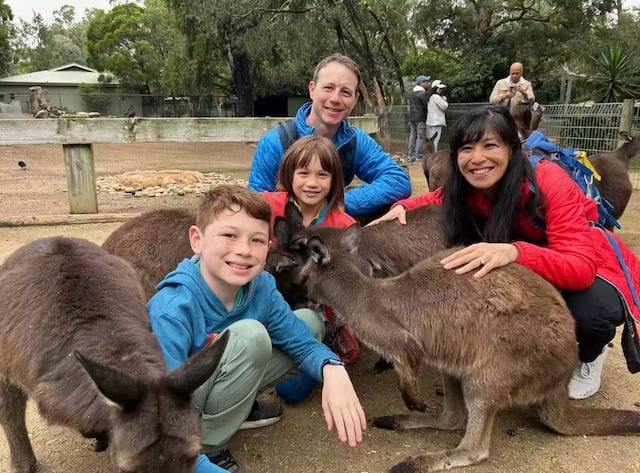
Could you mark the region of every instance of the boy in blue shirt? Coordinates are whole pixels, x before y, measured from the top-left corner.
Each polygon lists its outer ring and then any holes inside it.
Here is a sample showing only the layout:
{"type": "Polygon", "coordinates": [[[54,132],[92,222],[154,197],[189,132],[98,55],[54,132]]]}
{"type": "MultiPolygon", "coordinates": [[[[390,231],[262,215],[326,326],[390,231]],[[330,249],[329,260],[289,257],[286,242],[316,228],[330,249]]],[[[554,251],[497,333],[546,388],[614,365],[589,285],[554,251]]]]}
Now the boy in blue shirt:
{"type": "Polygon", "coordinates": [[[190,243],[195,255],[191,260],[184,259],[157,287],[157,291],[147,304],[153,330],[156,334],[169,369],[175,369],[226,329],[231,334],[220,363],[211,378],[193,394],[193,405],[200,416],[202,452],[197,461],[195,473],[243,472],[228,450],[227,442],[237,430],[271,425],[281,418],[284,408],[275,400],[255,400],[260,391],[301,370],[323,383],[322,404],[328,429],[336,428],[340,440],[354,446],[362,440],[362,431],[366,426],[365,415],[346,370],[336,355],[320,342],[324,335],[324,323],[314,310],[303,309],[292,312],[276,288],[273,277],[263,270],[269,245],[270,206],[260,194],[240,186],[222,185],[211,190],[202,198],[196,222],[189,230],[190,243]]]}

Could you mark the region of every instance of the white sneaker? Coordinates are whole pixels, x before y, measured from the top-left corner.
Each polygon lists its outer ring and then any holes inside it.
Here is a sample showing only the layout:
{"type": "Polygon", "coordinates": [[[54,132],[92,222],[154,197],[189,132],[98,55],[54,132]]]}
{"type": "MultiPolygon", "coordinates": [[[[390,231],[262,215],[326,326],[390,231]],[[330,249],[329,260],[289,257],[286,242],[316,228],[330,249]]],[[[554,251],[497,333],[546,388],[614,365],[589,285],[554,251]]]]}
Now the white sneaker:
{"type": "Polygon", "coordinates": [[[601,376],[603,367],[607,354],[607,348],[606,345],[603,351],[594,361],[587,363],[579,362],[568,385],[569,399],[580,400],[593,396],[599,391],[601,384],[601,376]]]}

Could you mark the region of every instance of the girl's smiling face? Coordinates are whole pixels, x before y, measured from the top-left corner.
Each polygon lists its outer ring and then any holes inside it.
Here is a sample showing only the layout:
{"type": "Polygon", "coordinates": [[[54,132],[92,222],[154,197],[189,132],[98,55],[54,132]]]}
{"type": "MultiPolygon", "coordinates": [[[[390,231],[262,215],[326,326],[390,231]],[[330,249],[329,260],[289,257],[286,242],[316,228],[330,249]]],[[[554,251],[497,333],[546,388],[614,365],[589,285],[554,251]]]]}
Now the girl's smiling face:
{"type": "Polygon", "coordinates": [[[331,173],[322,168],[320,160],[317,155],[312,157],[306,166],[297,168],[294,173],[292,185],[293,193],[297,202],[304,214],[311,214],[315,215],[322,206],[331,189],[332,179],[331,173]]]}
{"type": "Polygon", "coordinates": [[[457,163],[461,173],[471,186],[482,191],[491,199],[495,197],[500,181],[505,174],[509,163],[511,152],[510,148],[493,129],[488,128],[480,140],[462,145],[458,150],[457,163]]]}

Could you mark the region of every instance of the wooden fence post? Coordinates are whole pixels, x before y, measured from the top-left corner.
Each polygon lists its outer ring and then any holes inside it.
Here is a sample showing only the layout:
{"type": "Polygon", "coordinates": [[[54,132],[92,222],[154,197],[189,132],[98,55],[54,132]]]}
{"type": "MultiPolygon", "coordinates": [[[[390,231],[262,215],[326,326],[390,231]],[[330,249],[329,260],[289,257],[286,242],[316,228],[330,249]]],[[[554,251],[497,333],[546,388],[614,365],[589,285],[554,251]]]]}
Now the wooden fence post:
{"type": "Polygon", "coordinates": [[[97,193],[96,186],[94,156],[91,144],[63,144],[63,150],[69,196],[70,210],[70,214],[83,214],[98,213],[97,193]]]}
{"type": "MultiPolygon", "coordinates": [[[[621,114],[620,122],[619,131],[625,131],[631,133],[632,129],[633,122],[634,104],[634,99],[624,99],[621,114]]],[[[617,148],[624,144],[624,140],[619,139],[617,148]]]]}

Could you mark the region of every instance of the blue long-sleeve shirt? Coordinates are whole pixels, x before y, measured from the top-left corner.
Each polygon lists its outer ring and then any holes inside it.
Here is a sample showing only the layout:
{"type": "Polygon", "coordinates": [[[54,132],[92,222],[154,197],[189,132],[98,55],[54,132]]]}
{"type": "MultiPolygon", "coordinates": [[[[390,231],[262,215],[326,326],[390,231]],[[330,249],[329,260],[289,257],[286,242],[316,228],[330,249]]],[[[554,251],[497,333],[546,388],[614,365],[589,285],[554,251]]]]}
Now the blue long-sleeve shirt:
{"type": "MultiPolygon", "coordinates": [[[[338,150],[354,139],[356,143],[352,168],[345,171],[345,185],[350,184],[354,177],[361,179],[365,184],[347,190],[345,197],[345,209],[350,216],[365,215],[382,209],[411,194],[411,186],[409,176],[380,146],[375,140],[362,130],[349,124],[347,120],[343,120],[332,140],[338,150]]],[[[277,127],[265,133],[259,142],[255,151],[249,177],[248,187],[258,191],[275,191],[279,164],[284,152],[277,127]]],[[[311,102],[303,105],[298,111],[295,118],[297,133],[299,137],[315,134],[315,128],[307,123],[306,119],[311,109],[311,102]]]]}

